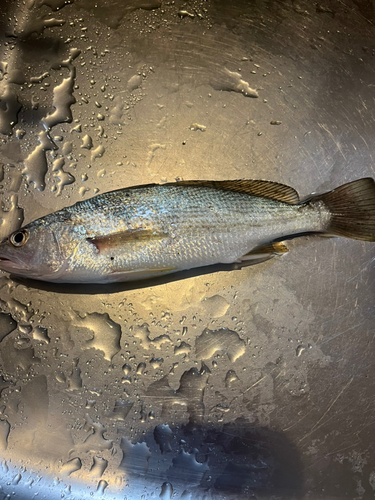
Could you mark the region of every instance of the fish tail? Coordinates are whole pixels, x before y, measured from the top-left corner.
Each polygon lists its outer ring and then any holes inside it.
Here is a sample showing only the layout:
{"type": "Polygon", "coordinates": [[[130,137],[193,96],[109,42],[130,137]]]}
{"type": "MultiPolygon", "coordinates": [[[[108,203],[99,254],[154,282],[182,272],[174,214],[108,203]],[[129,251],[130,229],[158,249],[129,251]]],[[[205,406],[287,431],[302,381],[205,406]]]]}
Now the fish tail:
{"type": "Polygon", "coordinates": [[[311,198],[313,202],[321,200],[329,210],[331,215],[329,223],[324,232],[336,236],[341,236],[354,239],[368,241],[375,241],[375,181],[371,178],[364,178],[348,183],[322,195],[311,198]]]}

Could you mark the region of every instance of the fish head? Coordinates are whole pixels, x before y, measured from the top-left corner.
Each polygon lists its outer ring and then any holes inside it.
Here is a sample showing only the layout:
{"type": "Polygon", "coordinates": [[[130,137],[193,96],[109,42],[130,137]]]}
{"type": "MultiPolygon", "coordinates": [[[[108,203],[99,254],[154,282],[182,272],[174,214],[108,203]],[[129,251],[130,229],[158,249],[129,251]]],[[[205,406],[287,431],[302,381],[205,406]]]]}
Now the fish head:
{"type": "Polygon", "coordinates": [[[46,217],[35,221],[17,230],[12,233],[0,243],[0,269],[15,275],[42,280],[54,278],[58,278],[65,270],[67,266],[67,261],[66,252],[62,250],[65,246],[62,243],[62,228],[58,221],[51,221],[46,217]]]}

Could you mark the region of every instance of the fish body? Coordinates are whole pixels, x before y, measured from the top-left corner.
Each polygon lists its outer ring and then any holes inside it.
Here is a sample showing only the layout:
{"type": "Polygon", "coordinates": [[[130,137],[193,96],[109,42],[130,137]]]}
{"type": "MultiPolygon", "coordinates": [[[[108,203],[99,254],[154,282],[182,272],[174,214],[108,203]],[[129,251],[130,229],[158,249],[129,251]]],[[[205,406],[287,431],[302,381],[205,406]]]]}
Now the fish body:
{"type": "Polygon", "coordinates": [[[284,238],[309,233],[325,233],[371,241],[375,241],[375,182],[368,178],[352,182],[325,194],[300,202],[296,191],[284,185],[266,181],[184,181],[170,184],[137,186],[101,194],[36,220],[13,233],[0,244],[0,269],[12,274],[46,281],[74,283],[103,283],[132,280],[220,263],[230,263],[255,257],[260,259],[287,251],[286,247],[275,242],[284,238]]]}

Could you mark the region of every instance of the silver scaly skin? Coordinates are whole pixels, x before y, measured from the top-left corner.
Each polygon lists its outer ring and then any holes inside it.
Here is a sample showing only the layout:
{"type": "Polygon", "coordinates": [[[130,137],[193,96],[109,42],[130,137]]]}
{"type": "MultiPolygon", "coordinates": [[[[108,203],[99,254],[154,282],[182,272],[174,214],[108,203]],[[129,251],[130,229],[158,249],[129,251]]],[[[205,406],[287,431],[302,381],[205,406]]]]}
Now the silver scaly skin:
{"type": "MultiPolygon", "coordinates": [[[[240,259],[253,249],[264,246],[276,239],[308,232],[328,232],[332,221],[332,213],[323,195],[302,203],[272,199],[268,189],[263,196],[249,194],[241,188],[242,183],[259,181],[232,181],[236,189],[230,189],[231,181],[221,183],[193,182],[133,187],[103,194],[43,217],[18,230],[0,244],[0,268],[13,274],[48,281],[60,282],[103,283],[131,280],[220,263],[231,263],[240,259]]],[[[292,188],[273,183],[264,182],[264,186],[275,186],[276,197],[290,199],[298,196],[292,188]],[[286,195],[277,191],[284,186],[286,195]]],[[[366,191],[374,189],[372,179],[363,179],[355,182],[367,181],[366,191]]],[[[360,240],[372,238],[358,236],[360,240]]]]}

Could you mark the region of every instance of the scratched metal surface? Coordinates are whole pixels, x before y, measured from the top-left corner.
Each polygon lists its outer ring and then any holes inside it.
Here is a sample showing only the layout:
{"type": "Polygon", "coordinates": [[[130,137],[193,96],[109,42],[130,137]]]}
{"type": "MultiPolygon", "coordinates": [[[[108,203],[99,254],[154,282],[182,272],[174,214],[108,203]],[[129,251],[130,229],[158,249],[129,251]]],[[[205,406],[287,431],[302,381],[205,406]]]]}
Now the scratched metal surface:
{"type": "MultiPolygon", "coordinates": [[[[375,496],[374,303],[374,245],[355,241],[306,237],[288,243],[291,251],[284,257],[242,270],[210,272],[131,287],[58,289],[15,282],[4,273],[0,278],[0,490],[3,498],[136,499],[156,498],[367,499],[375,496]]],[[[1,1],[0,82],[1,238],[24,223],[81,199],[122,186],[185,179],[263,178],[293,185],[302,196],[330,189],[356,178],[374,175],[375,18],[374,3],[368,0],[280,1],[143,1],[39,0],[23,2],[1,1]]]]}

